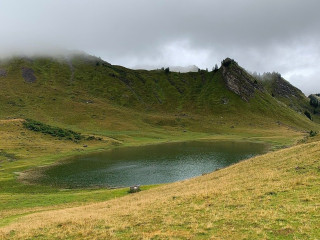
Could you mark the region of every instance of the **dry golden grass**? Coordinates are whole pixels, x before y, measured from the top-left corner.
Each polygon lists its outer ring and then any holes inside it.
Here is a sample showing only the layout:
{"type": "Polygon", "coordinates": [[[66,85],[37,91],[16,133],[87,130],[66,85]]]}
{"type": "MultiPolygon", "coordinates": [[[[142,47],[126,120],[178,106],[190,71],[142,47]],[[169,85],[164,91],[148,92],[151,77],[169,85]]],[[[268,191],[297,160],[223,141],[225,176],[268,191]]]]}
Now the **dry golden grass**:
{"type": "Polygon", "coordinates": [[[0,232],[1,239],[152,239],[320,239],[320,233],[320,193],[319,189],[320,183],[320,142],[314,142],[293,147],[253,158],[239,163],[229,167],[200,177],[171,184],[105,202],[78,207],[46,211],[22,217],[15,222],[2,228],[0,232]]]}

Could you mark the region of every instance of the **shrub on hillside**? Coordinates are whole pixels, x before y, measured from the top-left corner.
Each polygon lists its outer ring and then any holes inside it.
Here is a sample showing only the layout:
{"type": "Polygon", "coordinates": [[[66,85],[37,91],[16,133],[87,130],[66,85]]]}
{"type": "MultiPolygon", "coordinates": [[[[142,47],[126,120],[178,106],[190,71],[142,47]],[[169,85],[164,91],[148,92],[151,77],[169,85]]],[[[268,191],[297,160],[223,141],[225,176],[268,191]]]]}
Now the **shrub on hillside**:
{"type": "Polygon", "coordinates": [[[311,120],[312,120],[312,116],[311,116],[310,112],[306,111],[304,113],[306,117],[307,117],[311,120]]]}
{"type": "Polygon", "coordinates": [[[227,59],[224,59],[221,63],[222,66],[227,67],[232,64],[236,64],[238,63],[234,60],[230,58],[225,58],[227,59]]]}
{"type": "Polygon", "coordinates": [[[71,130],[61,128],[48,125],[34,120],[29,119],[25,119],[27,120],[23,123],[23,126],[32,131],[44,133],[42,134],[48,134],[54,137],[58,137],[59,138],[68,140],[77,141],[81,140],[83,138],[80,133],[75,132],[71,130]]]}
{"type": "Polygon", "coordinates": [[[319,100],[317,96],[318,95],[310,95],[309,97],[310,101],[310,105],[316,108],[319,106],[319,100]]]}
{"type": "Polygon", "coordinates": [[[313,137],[317,135],[318,133],[315,131],[311,130],[309,133],[310,137],[313,137]]]}

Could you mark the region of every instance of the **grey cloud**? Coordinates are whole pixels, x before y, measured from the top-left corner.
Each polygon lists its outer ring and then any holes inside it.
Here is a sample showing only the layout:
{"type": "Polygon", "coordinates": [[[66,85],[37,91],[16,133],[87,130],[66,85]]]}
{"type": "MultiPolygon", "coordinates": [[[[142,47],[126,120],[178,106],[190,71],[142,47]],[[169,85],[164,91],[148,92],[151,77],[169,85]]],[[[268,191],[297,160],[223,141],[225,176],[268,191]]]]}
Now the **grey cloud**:
{"type": "Polygon", "coordinates": [[[299,82],[306,82],[300,87],[307,93],[307,85],[311,86],[314,91],[320,92],[320,86],[317,82],[318,72],[320,32],[318,29],[320,25],[320,0],[260,0],[232,0],[226,1],[200,0],[196,1],[186,0],[161,0],[157,1],[145,0],[67,0],[27,0],[0,0],[0,19],[1,25],[0,52],[1,56],[22,52],[29,54],[36,53],[55,53],[64,49],[73,49],[82,50],[100,57],[111,63],[131,67],[142,66],[197,65],[202,68],[210,68],[227,56],[234,58],[243,66],[251,71],[278,71],[295,84],[298,83],[296,75],[300,78],[299,82]]]}

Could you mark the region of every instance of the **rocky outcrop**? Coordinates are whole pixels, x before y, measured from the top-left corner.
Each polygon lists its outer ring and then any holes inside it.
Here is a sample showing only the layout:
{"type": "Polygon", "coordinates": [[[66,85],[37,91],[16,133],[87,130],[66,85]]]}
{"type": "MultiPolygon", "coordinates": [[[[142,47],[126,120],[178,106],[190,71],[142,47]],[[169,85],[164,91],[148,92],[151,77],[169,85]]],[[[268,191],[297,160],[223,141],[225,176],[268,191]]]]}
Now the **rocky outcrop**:
{"type": "Polygon", "coordinates": [[[34,76],[34,72],[33,69],[29,68],[22,68],[22,76],[24,80],[28,83],[34,83],[36,80],[37,79],[35,75],[34,76]]]}
{"type": "Polygon", "coordinates": [[[280,96],[286,98],[293,98],[291,97],[299,98],[303,98],[305,97],[301,90],[300,90],[289,83],[289,82],[282,78],[280,74],[275,72],[273,73],[266,73],[262,75],[262,80],[265,82],[269,82],[271,87],[271,92],[273,96],[280,96]]]}
{"type": "Polygon", "coordinates": [[[258,82],[250,75],[243,69],[233,60],[229,58],[228,58],[223,61],[221,66],[222,74],[223,79],[228,89],[241,97],[243,100],[248,102],[254,95],[256,90],[263,91],[264,91],[264,89],[262,85],[258,82]]]}
{"type": "Polygon", "coordinates": [[[310,106],[307,97],[303,93],[303,92],[284,79],[280,74],[276,72],[271,72],[273,73],[268,72],[261,75],[254,75],[263,85],[270,95],[279,101],[282,102],[295,111],[302,114],[306,111],[310,111],[310,106]]]}
{"type": "Polygon", "coordinates": [[[7,71],[3,69],[0,69],[0,77],[6,77],[7,75],[7,71]]]}

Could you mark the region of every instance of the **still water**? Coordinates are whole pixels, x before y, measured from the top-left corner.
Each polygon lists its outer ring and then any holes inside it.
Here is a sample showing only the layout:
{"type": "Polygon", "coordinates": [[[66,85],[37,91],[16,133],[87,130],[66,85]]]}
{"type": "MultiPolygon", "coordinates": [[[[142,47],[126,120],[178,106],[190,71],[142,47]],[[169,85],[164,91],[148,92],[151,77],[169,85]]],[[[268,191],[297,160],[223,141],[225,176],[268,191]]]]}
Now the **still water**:
{"type": "Polygon", "coordinates": [[[173,182],[198,176],[230,165],[244,159],[266,152],[267,147],[263,144],[244,142],[231,142],[221,141],[217,142],[197,141],[195,142],[170,143],[137,147],[126,147],[118,148],[100,153],[76,157],[57,165],[44,169],[41,179],[37,179],[43,184],[48,184],[61,187],[80,188],[99,186],[110,187],[118,187],[136,185],[144,185],[173,182]]]}

